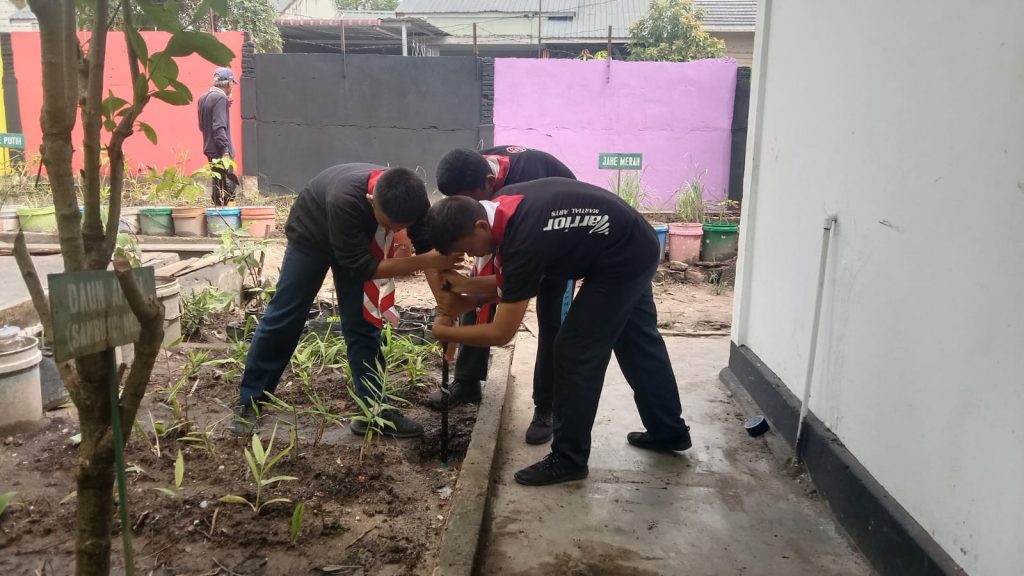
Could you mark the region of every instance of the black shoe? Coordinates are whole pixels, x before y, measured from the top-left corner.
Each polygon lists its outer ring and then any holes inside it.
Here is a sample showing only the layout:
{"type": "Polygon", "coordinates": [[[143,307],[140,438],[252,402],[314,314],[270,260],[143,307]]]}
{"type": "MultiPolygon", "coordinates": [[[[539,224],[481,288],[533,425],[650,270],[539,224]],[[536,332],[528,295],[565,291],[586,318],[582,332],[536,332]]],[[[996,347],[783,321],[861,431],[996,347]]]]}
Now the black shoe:
{"type": "MultiPolygon", "coordinates": [[[[395,427],[384,425],[381,430],[374,431],[379,435],[397,438],[412,438],[422,436],[424,432],[423,426],[408,418],[399,412],[391,410],[386,410],[381,413],[382,418],[391,422],[395,427]]],[[[366,422],[359,420],[353,420],[349,426],[350,430],[355,434],[361,436],[365,436],[369,427],[366,422]]]]}
{"type": "MultiPolygon", "coordinates": [[[[450,383],[449,388],[450,393],[449,398],[449,408],[453,408],[460,405],[480,402],[482,396],[481,383],[477,380],[464,380],[456,379],[450,383]]],[[[431,392],[426,401],[427,405],[432,408],[438,410],[443,410],[443,392],[440,388],[431,392]]]]}
{"type": "Polygon", "coordinates": [[[255,432],[258,422],[258,415],[252,406],[244,405],[237,405],[234,410],[232,421],[232,432],[237,436],[242,436],[246,437],[250,436],[255,432]]]}
{"type": "Polygon", "coordinates": [[[659,451],[685,451],[691,447],[692,443],[688,426],[685,434],[677,439],[671,440],[662,440],[653,438],[648,432],[631,432],[627,434],[627,442],[635,447],[659,451]]]}
{"type": "Polygon", "coordinates": [[[570,463],[564,458],[555,453],[551,453],[542,460],[537,463],[515,473],[514,478],[517,483],[529,486],[542,486],[584,479],[588,476],[589,470],[587,466],[580,467],[570,463]]]}
{"type": "Polygon", "coordinates": [[[553,431],[552,424],[552,411],[543,409],[538,407],[534,411],[533,419],[525,434],[525,439],[528,444],[534,445],[543,444],[551,440],[553,431]]]}

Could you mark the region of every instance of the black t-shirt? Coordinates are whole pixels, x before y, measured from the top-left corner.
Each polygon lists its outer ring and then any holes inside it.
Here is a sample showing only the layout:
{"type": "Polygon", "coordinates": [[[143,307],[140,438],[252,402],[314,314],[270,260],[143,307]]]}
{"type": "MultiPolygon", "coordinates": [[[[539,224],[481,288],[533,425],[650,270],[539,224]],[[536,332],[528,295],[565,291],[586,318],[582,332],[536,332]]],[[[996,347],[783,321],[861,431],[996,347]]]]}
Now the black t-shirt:
{"type": "MultiPolygon", "coordinates": [[[[342,278],[361,281],[371,279],[379,263],[372,255],[370,247],[378,226],[371,203],[367,198],[370,176],[384,172],[385,167],[371,164],[343,164],[326,169],[311,180],[295,200],[287,221],[285,230],[287,239],[302,250],[322,256],[330,261],[342,278]]],[[[408,233],[417,254],[432,250],[422,218],[408,229],[408,233]]]]}
{"type": "Polygon", "coordinates": [[[542,277],[609,281],[624,280],[653,272],[659,259],[659,242],[652,227],[641,214],[610,192],[592,185],[564,178],[547,178],[502,188],[493,200],[497,205],[492,231],[496,242],[497,283],[501,301],[516,302],[536,297],[542,277]]]}
{"type": "Polygon", "coordinates": [[[520,146],[509,145],[491,148],[480,152],[485,156],[503,156],[509,158],[509,168],[503,182],[504,186],[512,185],[548,177],[559,177],[577,179],[571,170],[560,161],[549,153],[520,146]]]}

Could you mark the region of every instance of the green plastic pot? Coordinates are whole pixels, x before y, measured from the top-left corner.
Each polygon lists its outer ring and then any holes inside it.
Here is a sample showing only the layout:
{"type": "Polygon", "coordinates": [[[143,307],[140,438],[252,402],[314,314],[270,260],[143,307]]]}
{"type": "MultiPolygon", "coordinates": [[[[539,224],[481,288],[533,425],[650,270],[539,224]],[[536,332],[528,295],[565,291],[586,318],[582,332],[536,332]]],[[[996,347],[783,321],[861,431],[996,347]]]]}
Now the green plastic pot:
{"type": "Polygon", "coordinates": [[[52,233],[57,231],[57,223],[55,209],[53,206],[39,208],[23,207],[17,209],[17,215],[21,229],[26,232],[52,233]]]}
{"type": "Polygon", "coordinates": [[[708,262],[720,262],[728,260],[736,256],[738,252],[738,224],[714,222],[703,224],[703,235],[701,260],[708,262]]]}
{"type": "Polygon", "coordinates": [[[157,236],[169,236],[173,235],[172,207],[144,207],[139,209],[140,228],[142,235],[157,236]]]}

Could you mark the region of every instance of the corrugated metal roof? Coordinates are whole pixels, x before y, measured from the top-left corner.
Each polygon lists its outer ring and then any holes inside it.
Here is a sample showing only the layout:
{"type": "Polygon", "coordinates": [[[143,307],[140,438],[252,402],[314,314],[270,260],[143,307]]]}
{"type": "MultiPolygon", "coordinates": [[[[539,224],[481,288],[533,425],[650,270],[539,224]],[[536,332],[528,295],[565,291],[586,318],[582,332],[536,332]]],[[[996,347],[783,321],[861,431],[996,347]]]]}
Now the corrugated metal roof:
{"type": "Polygon", "coordinates": [[[757,14],[757,0],[695,0],[695,4],[707,10],[703,23],[704,28],[710,31],[745,31],[754,32],[757,14]]]}
{"type": "MultiPolygon", "coordinates": [[[[620,39],[628,37],[630,25],[648,11],[650,0],[541,0],[540,6],[546,17],[543,28],[543,36],[555,38],[605,38],[609,24],[613,27],[613,37],[620,39]],[[551,18],[564,15],[572,18],[564,20],[551,18]]],[[[398,14],[421,15],[429,19],[430,15],[449,14],[480,14],[483,20],[537,14],[538,0],[402,0],[395,10],[398,14]]],[[[711,31],[754,31],[757,9],[757,0],[695,0],[696,4],[706,9],[705,28],[711,31]]]]}

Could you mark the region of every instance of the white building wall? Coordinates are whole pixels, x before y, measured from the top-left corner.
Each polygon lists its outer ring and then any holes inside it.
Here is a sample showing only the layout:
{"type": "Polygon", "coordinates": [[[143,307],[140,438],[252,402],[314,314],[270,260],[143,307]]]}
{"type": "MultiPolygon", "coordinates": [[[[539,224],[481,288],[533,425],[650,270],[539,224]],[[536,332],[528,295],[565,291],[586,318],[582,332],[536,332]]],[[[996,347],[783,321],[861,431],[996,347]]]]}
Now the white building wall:
{"type": "Polygon", "coordinates": [[[762,91],[763,107],[752,98],[752,140],[734,340],[751,348],[799,397],[802,392],[823,218],[834,211],[838,216],[825,295],[818,363],[810,406],[869,471],[963,568],[973,575],[1008,576],[1021,574],[1024,560],[1024,182],[1024,1],[1012,0],[910,2],[761,0],[761,17],[770,8],[763,52],[754,63],[755,89],[762,91]]]}

